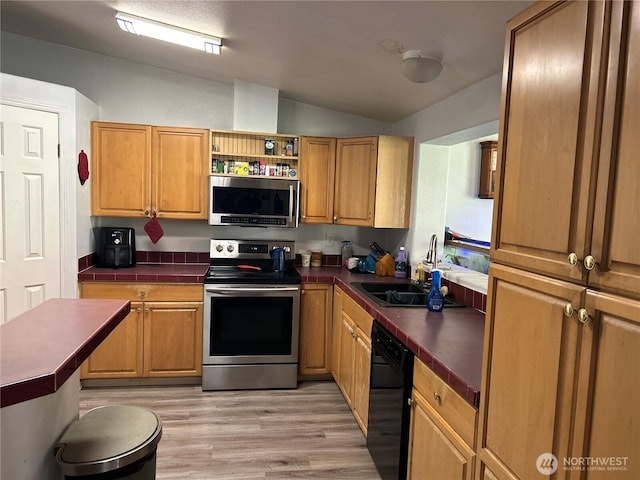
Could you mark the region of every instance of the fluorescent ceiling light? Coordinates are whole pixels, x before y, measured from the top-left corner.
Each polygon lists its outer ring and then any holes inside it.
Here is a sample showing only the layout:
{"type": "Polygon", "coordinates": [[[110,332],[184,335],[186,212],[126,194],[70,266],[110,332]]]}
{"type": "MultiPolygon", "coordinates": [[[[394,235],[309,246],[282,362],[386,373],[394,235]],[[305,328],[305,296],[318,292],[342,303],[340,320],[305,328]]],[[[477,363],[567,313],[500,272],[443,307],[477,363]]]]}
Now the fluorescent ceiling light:
{"type": "Polygon", "coordinates": [[[188,47],[214,54],[219,55],[221,51],[221,47],[222,43],[221,38],[206,35],[174,26],[131,15],[118,12],[115,17],[120,28],[125,31],[133,34],[140,35],[188,47]]]}

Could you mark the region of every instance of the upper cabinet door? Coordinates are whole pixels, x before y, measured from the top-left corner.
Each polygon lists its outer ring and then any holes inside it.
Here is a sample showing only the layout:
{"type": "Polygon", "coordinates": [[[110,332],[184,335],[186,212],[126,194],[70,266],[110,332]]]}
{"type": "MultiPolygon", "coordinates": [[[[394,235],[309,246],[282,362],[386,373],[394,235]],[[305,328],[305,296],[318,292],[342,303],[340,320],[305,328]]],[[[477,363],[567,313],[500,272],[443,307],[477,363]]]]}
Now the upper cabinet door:
{"type": "Polygon", "coordinates": [[[154,212],[159,217],[179,219],[207,219],[209,165],[207,161],[209,152],[210,131],[205,129],[199,129],[164,127],[153,127],[152,195],[152,216],[154,212]]]}
{"type": "Polygon", "coordinates": [[[376,191],[376,176],[378,137],[360,137],[358,138],[346,138],[337,140],[335,192],[334,217],[334,223],[357,226],[373,226],[376,191]]]}
{"type": "Polygon", "coordinates": [[[92,215],[99,216],[143,217],[149,214],[151,183],[150,179],[151,159],[151,127],[145,125],[92,122],[92,166],[91,173],[92,203],[92,215]]]}
{"type": "Polygon", "coordinates": [[[588,272],[580,265],[586,254],[591,225],[592,181],[597,153],[595,149],[600,122],[598,93],[606,71],[606,63],[602,58],[603,34],[606,2],[576,2],[538,3],[508,23],[505,52],[500,135],[498,149],[498,186],[495,198],[491,256],[493,260],[561,278],[586,283],[588,272]],[[570,254],[577,259],[574,263],[568,260],[570,254]]]}
{"type": "Polygon", "coordinates": [[[336,138],[310,137],[301,137],[300,160],[301,198],[301,223],[329,224],[333,222],[336,143],[336,138]]]}
{"type": "Polygon", "coordinates": [[[592,246],[590,253],[593,267],[589,276],[589,284],[598,288],[640,298],[640,213],[640,134],[640,4],[636,2],[615,2],[612,12],[610,52],[603,118],[602,137],[598,171],[592,246]]]}

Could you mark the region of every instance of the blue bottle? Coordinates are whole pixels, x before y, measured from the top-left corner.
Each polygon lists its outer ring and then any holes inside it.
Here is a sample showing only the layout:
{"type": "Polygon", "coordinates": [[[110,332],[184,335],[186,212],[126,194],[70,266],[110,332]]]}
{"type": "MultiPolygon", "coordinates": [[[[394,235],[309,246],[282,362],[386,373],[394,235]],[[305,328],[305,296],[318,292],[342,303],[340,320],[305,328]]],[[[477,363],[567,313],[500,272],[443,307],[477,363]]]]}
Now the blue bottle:
{"type": "Polygon", "coordinates": [[[431,271],[431,276],[432,284],[431,289],[427,297],[427,307],[429,311],[434,312],[442,312],[444,305],[444,297],[440,291],[441,285],[441,270],[435,269],[431,271]]]}

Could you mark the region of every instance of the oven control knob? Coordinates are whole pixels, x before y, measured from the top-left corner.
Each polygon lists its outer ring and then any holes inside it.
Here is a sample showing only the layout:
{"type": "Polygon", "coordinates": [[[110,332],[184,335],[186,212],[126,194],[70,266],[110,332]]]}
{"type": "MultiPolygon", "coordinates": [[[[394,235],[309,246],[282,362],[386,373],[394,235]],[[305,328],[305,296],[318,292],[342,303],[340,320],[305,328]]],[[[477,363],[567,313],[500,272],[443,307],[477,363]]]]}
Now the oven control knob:
{"type": "Polygon", "coordinates": [[[216,251],[218,252],[222,252],[223,248],[224,247],[220,244],[219,243],[216,247],[216,251]]]}
{"type": "Polygon", "coordinates": [[[233,252],[234,248],[235,247],[231,244],[230,243],[227,247],[227,251],[229,252],[233,252]]]}

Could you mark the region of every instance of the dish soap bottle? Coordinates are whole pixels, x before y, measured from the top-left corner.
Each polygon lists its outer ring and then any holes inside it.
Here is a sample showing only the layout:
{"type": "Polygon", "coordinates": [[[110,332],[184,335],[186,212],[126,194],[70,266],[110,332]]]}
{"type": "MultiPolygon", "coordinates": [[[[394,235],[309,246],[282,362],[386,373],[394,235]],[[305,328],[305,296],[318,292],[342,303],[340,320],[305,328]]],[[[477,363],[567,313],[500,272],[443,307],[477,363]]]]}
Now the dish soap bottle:
{"type": "Polygon", "coordinates": [[[404,247],[401,247],[395,260],[395,270],[394,275],[398,278],[407,278],[407,254],[404,247]]]}
{"type": "Polygon", "coordinates": [[[432,282],[431,289],[427,297],[427,307],[429,311],[434,312],[441,312],[444,307],[444,297],[440,291],[441,285],[441,270],[437,269],[431,270],[431,280],[432,282]]]}

